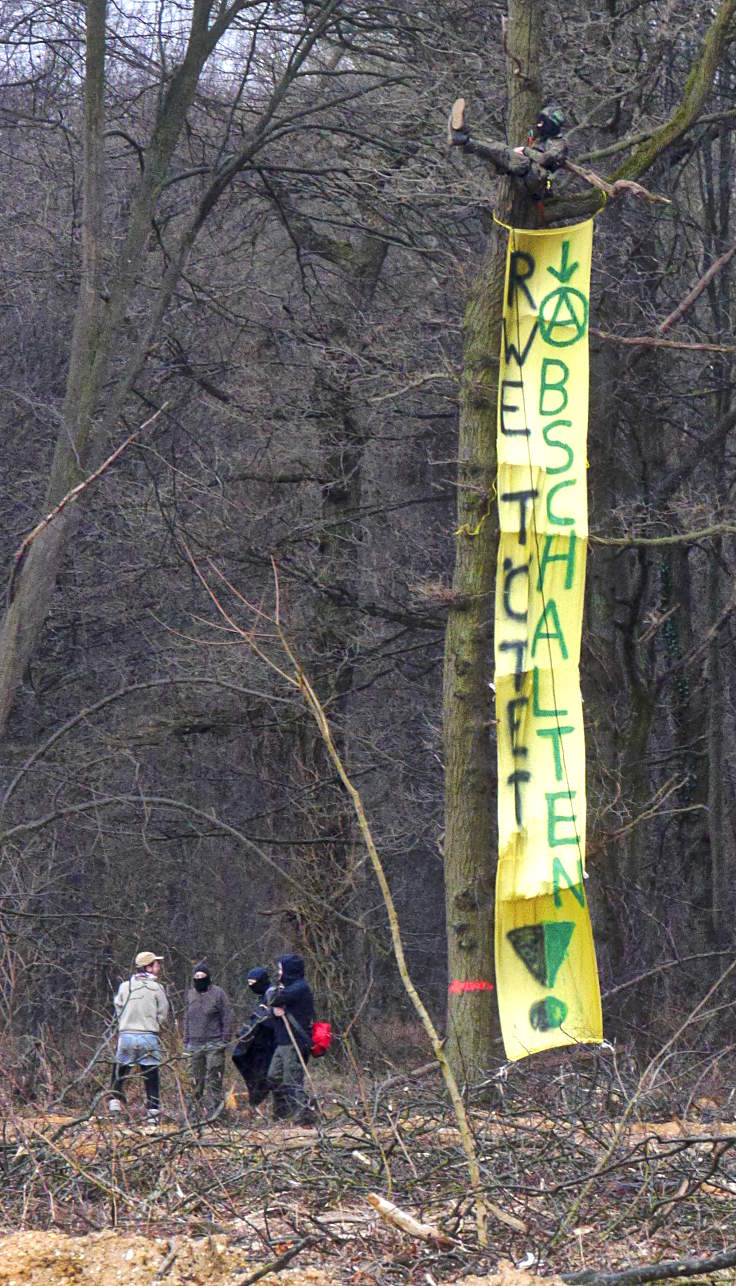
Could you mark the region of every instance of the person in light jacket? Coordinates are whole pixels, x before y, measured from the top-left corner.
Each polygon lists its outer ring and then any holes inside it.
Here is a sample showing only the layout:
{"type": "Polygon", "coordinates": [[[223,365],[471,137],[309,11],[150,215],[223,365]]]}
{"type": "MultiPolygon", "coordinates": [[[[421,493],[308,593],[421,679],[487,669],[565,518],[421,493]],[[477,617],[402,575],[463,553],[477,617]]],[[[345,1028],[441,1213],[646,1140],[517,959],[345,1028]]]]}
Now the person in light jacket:
{"type": "Polygon", "coordinates": [[[114,1113],[121,1112],[126,1102],[124,1082],[132,1067],[140,1066],[144,1079],[147,1104],[147,1117],[150,1123],[157,1123],[160,1115],[160,1091],[159,1068],[161,1060],[159,1037],[160,1026],[168,1018],[169,1004],[165,991],[158,979],[161,972],[163,958],[150,951],[142,951],[135,957],[135,973],[121,983],[113,1001],[118,1025],[118,1036],[110,1099],[108,1103],[109,1110],[114,1113]]]}

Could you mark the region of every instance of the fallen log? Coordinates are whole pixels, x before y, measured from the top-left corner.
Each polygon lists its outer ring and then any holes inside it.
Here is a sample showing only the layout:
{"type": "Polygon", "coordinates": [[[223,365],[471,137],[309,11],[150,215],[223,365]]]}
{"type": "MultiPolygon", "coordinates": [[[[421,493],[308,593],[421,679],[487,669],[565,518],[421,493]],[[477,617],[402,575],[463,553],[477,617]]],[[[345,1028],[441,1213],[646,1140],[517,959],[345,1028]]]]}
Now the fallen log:
{"type": "Polygon", "coordinates": [[[366,1198],[368,1202],[379,1214],[386,1221],[411,1236],[430,1243],[442,1248],[450,1248],[456,1246],[457,1242],[435,1226],[430,1224],[420,1222],[407,1212],[401,1210],[393,1203],[377,1194],[369,1193],[366,1198]]]}

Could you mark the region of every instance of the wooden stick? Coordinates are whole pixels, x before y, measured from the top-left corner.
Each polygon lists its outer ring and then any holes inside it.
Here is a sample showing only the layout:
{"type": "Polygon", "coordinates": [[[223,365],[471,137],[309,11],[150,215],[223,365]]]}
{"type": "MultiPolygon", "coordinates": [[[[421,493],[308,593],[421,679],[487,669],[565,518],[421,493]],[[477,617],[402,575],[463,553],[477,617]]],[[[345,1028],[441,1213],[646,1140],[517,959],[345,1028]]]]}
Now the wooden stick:
{"type": "MultiPolygon", "coordinates": [[[[394,899],[367,818],[360,794],[349,777],[335,745],[325,711],[294,653],[280,622],[280,589],[277,564],[272,558],[276,601],[274,615],[270,616],[248,602],[211,561],[210,566],[215,574],[256,617],[273,625],[290,669],[278,663],[255,641],[255,627],[249,632],[244,631],[225,609],[185,544],[192,566],[219,613],[231,628],[266,664],[288,684],[300,692],[307,708],[317,724],[324,746],[349,797],[380,889],[388,918],[395,960],[405,989],[428,1037],[436,1060],[440,1067],[454,1111],[467,1162],[471,1188],[474,1199],[478,1242],[481,1247],[487,1247],[487,1209],[497,1212],[485,1196],[475,1142],[459,1086],[444,1050],[444,1043],[414,985],[408,969],[394,899]]],[[[6,832],[5,839],[13,832],[6,832]]]]}
{"type": "Polygon", "coordinates": [[[369,1193],[366,1198],[368,1202],[384,1220],[411,1236],[443,1248],[449,1248],[457,1245],[457,1242],[434,1225],[420,1222],[407,1212],[403,1211],[385,1198],[375,1193],[369,1193]]]}
{"type": "Polygon", "coordinates": [[[399,1084],[419,1079],[431,1073],[436,1073],[441,1070],[438,1063],[435,1060],[403,1073],[395,1073],[379,1084],[379,1091],[382,1093],[394,1085],[399,1084]]]}
{"type": "Polygon", "coordinates": [[[175,1240],[171,1241],[169,1251],[160,1266],[156,1275],[153,1280],[155,1284],[162,1281],[178,1256],[179,1252],[179,1246],[175,1240]]]}
{"type": "Polygon", "coordinates": [[[591,327],[591,333],[603,340],[610,341],[626,346],[664,348],[676,350],[727,353],[736,353],[736,345],[705,342],[690,342],[665,339],[656,333],[652,336],[623,336],[600,330],[591,327]]]}
{"type": "Polygon", "coordinates": [[[296,1052],[306,1079],[310,1086],[321,1114],[321,1106],[318,1094],[304,1058],[295,1037],[287,1016],[285,1011],[282,1018],[284,1023],[292,1044],[296,1052]]]}
{"type": "Polygon", "coordinates": [[[672,204],[669,199],[651,192],[636,181],[620,179],[611,184],[593,171],[579,166],[566,158],[562,165],[570,172],[581,178],[590,185],[604,192],[609,199],[614,200],[626,193],[631,193],[653,203],[672,204]]]}
{"type": "Polygon", "coordinates": [[[278,1258],[247,1276],[234,1279],[234,1286],[249,1286],[271,1273],[277,1273],[284,1267],[304,1249],[313,1243],[315,1239],[311,1237],[305,1237],[278,1258]]]}
{"type": "Polygon", "coordinates": [[[702,293],[710,282],[723,267],[727,265],[736,253],[736,243],[714,261],[677,308],[664,319],[657,328],[656,335],[661,335],[683,316],[702,293]]]}
{"type": "MultiPolygon", "coordinates": [[[[415,987],[408,970],[395,905],[384,869],[369,826],[360,794],[349,777],[334,743],[330,726],[320,701],[295,656],[280,624],[277,600],[277,610],[274,620],[285,655],[293,666],[296,682],[319,729],[324,744],[351,801],[382,895],[389,921],[395,959],[405,989],[429,1038],[435,1057],[439,1064],[454,1110],[468,1166],[471,1188],[475,1199],[476,1221],[479,1245],[487,1246],[486,1216],[488,1205],[483,1189],[481,1174],[474,1140],[458,1084],[444,1050],[444,1045],[415,987]]],[[[274,562],[274,574],[277,586],[278,579],[274,562]]]]}
{"type": "Polygon", "coordinates": [[[6,593],[7,606],[12,605],[15,581],[22,562],[29,547],[36,538],[63,510],[69,503],[83,493],[95,481],[100,478],[134,440],[158,418],[168,404],[164,403],[144,424],[127,438],[102,464],[98,469],[64,495],[51,512],[44,517],[25,538],[14,557],[6,593]]]}
{"type": "Polygon", "coordinates": [[[575,1286],[643,1286],[647,1283],[673,1278],[708,1274],[736,1265],[736,1248],[731,1248],[710,1258],[692,1259],[683,1259],[675,1261],[663,1261],[611,1273],[598,1273],[592,1269],[570,1274],[561,1274],[562,1280],[575,1286]]]}

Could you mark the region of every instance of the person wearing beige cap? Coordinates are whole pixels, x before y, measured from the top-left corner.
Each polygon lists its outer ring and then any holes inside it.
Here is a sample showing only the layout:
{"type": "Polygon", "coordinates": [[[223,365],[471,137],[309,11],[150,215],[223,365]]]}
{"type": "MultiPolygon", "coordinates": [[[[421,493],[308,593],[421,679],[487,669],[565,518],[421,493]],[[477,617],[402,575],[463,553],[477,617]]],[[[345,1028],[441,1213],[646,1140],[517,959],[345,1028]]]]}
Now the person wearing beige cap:
{"type": "Polygon", "coordinates": [[[144,1079],[147,1103],[147,1119],[151,1124],[159,1120],[160,1099],[159,1066],[160,1062],[159,1029],[168,1016],[169,1004],[164,988],[158,980],[164,958],[150,951],[142,951],[135,956],[135,971],[131,977],[122,982],[114,998],[114,1003],[118,1026],[118,1037],[111,1091],[108,1107],[111,1112],[120,1112],[125,1104],[124,1081],[132,1066],[140,1066],[144,1079]]]}

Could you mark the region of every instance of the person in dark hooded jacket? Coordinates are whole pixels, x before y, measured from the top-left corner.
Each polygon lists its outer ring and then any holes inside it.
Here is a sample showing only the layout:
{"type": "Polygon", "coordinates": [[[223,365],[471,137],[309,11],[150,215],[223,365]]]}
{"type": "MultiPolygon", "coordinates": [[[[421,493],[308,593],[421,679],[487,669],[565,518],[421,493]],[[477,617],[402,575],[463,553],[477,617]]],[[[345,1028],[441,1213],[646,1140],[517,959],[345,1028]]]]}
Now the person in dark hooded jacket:
{"type": "Polygon", "coordinates": [[[304,976],[304,962],[300,955],[286,954],[278,958],[278,985],[270,1000],[274,1021],[275,1048],[268,1070],[268,1080],[273,1093],[274,1117],[289,1117],[293,1119],[304,1115],[308,1107],[304,1087],[304,1066],[309,1058],[314,1007],[312,990],[304,976]]]}
{"type": "Polygon", "coordinates": [[[255,1002],[255,1006],[247,1022],[238,1034],[238,1040],[232,1055],[233,1062],[245,1081],[251,1106],[256,1107],[266,1098],[270,1090],[267,1074],[275,1046],[274,1019],[265,996],[271,988],[269,975],[263,967],[255,967],[248,972],[247,981],[255,1002]]]}
{"type": "Polygon", "coordinates": [[[209,968],[204,960],[195,967],[192,988],[188,991],[186,1001],[184,1043],[189,1058],[193,1093],[197,1104],[204,1104],[212,1111],[222,1103],[222,1092],[225,1061],[225,1047],[232,1037],[233,1019],[227,995],[222,988],[212,983],[209,968]]]}

